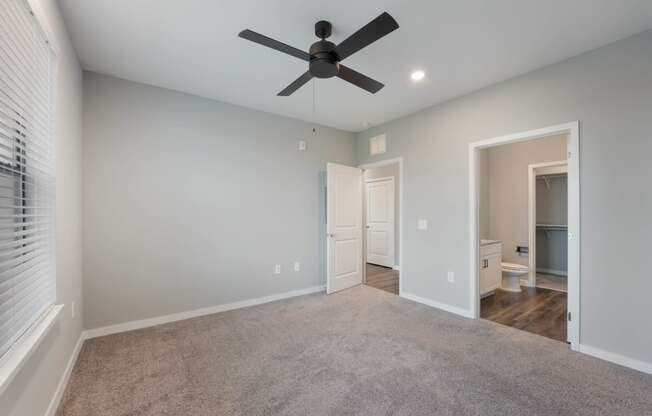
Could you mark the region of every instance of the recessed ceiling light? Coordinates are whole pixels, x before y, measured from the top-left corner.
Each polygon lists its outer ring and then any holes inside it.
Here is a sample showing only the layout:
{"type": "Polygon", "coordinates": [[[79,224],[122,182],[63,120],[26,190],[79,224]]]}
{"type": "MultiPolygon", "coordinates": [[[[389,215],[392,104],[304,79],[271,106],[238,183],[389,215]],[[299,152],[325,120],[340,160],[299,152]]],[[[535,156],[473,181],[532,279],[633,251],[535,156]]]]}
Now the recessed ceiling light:
{"type": "Polygon", "coordinates": [[[413,81],[421,81],[425,76],[425,75],[424,71],[418,70],[413,72],[412,71],[411,77],[413,81]]]}

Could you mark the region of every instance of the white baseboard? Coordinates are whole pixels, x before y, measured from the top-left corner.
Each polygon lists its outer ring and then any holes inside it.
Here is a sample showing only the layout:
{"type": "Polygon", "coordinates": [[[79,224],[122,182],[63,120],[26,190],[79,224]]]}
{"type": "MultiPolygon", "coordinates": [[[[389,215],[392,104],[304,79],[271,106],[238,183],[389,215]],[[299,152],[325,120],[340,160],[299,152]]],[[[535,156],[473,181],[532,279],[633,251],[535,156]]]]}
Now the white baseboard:
{"type": "Polygon", "coordinates": [[[47,409],[45,416],[53,416],[55,415],[64,393],[73,369],[78,357],[85,338],[85,334],[83,331],[79,337],[74,349],[63,373],[53,396],[47,409]]]}
{"type": "MultiPolygon", "coordinates": [[[[585,354],[648,374],[652,374],[652,363],[642,361],[621,355],[583,344],[579,344],[579,347],[573,349],[585,354]]],[[[473,318],[470,312],[467,310],[438,302],[430,299],[420,297],[403,291],[400,296],[407,299],[468,318],[473,318]]]]}
{"type": "Polygon", "coordinates": [[[420,297],[410,293],[403,292],[399,295],[406,299],[414,301],[423,304],[455,314],[468,318],[472,318],[471,312],[465,309],[457,307],[442,303],[429,299],[420,297]]]}
{"type": "Polygon", "coordinates": [[[519,282],[521,286],[533,287],[535,286],[530,286],[530,283],[528,278],[521,278],[519,281],[519,282]]]}
{"type": "Polygon", "coordinates": [[[537,273],[541,273],[559,276],[563,276],[567,277],[567,272],[562,270],[549,269],[545,268],[537,268],[536,271],[537,273]]]}
{"type": "Polygon", "coordinates": [[[392,268],[393,270],[400,271],[400,266],[398,265],[394,265],[392,268]]]}
{"type": "Polygon", "coordinates": [[[652,374],[652,363],[645,362],[607,351],[584,344],[579,344],[579,350],[580,352],[597,358],[617,364],[639,371],[649,374],[652,374]]]}
{"type": "Polygon", "coordinates": [[[317,286],[303,289],[246,300],[204,308],[151,318],[91,329],[85,331],[85,338],[88,339],[123,332],[150,327],[163,324],[192,318],[257,305],[284,299],[320,292],[325,290],[325,286],[317,286]]]}
{"type": "Polygon", "coordinates": [[[177,321],[210,314],[252,306],[293,297],[315,293],[325,290],[325,286],[318,286],[247,300],[225,304],[153,318],[114,325],[83,331],[80,335],[78,340],[54,394],[47,409],[45,416],[53,416],[55,415],[64,393],[73,369],[81,350],[84,341],[91,338],[153,326],[165,323],[177,321]]]}
{"type": "MultiPolygon", "coordinates": [[[[54,416],[61,401],[73,369],[81,350],[84,340],[111,334],[133,330],[220,312],[258,305],[279,300],[325,291],[325,285],[308,288],[247,300],[163,316],[93,329],[84,331],[81,333],[46,412],[45,416],[54,416]]],[[[583,344],[579,344],[578,351],[591,356],[652,375],[652,363],[645,362],[583,344]]],[[[468,318],[473,318],[470,311],[408,293],[402,292],[400,296],[406,299],[455,314],[468,318]]]]}

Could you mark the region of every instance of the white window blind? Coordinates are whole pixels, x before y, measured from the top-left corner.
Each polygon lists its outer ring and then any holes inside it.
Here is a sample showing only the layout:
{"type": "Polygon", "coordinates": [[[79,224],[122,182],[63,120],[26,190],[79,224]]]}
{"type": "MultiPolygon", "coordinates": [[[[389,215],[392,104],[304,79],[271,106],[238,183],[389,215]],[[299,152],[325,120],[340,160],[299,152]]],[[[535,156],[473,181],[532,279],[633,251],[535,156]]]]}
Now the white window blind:
{"type": "Polygon", "coordinates": [[[54,64],[53,53],[25,0],[0,0],[0,361],[55,303],[54,215],[55,190],[54,153],[52,134],[52,92],[51,83],[54,64]]]}

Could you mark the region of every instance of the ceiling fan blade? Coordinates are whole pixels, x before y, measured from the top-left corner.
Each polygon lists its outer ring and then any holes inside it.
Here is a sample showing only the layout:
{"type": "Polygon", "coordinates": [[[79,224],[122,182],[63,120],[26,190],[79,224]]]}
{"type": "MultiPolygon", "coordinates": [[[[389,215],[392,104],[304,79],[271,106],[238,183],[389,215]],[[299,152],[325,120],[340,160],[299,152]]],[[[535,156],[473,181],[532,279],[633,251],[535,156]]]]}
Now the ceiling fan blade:
{"type": "Polygon", "coordinates": [[[293,56],[306,61],[310,61],[310,55],[306,52],[263,35],[247,29],[239,32],[239,37],[243,38],[293,56]]]}
{"type": "Polygon", "coordinates": [[[297,90],[302,86],[313,78],[313,76],[310,72],[306,72],[298,78],[289,85],[283,90],[276,95],[280,96],[289,96],[297,90]]]}
{"type": "Polygon", "coordinates": [[[379,16],[353,34],[334,48],[333,52],[338,56],[339,60],[342,60],[386,35],[400,27],[391,15],[385,12],[379,16]]]}
{"type": "Polygon", "coordinates": [[[362,74],[343,65],[339,65],[339,71],[337,76],[342,79],[353,84],[373,94],[374,94],[384,87],[384,84],[381,83],[362,74]]]}

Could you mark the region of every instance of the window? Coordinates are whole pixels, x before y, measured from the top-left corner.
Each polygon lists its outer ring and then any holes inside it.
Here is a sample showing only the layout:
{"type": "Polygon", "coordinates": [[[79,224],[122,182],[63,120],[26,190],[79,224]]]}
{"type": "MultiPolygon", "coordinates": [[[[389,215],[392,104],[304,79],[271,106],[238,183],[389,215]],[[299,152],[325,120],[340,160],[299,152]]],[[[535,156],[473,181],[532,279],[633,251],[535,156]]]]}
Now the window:
{"type": "Polygon", "coordinates": [[[55,301],[54,217],[55,187],[54,153],[52,133],[52,79],[55,57],[26,0],[2,0],[0,7],[0,362],[53,306],[55,301]]]}

